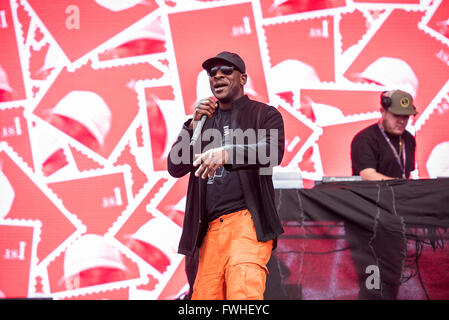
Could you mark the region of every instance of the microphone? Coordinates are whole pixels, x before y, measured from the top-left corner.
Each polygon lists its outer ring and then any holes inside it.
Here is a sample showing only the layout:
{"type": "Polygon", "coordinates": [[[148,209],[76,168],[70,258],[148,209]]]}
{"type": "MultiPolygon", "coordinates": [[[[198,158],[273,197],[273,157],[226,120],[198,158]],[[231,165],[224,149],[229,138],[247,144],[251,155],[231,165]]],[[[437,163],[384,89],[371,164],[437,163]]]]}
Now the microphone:
{"type": "Polygon", "coordinates": [[[200,120],[197,124],[195,128],[194,132],[191,139],[190,146],[196,145],[195,144],[201,134],[202,128],[207,118],[207,114],[203,114],[200,120]]]}

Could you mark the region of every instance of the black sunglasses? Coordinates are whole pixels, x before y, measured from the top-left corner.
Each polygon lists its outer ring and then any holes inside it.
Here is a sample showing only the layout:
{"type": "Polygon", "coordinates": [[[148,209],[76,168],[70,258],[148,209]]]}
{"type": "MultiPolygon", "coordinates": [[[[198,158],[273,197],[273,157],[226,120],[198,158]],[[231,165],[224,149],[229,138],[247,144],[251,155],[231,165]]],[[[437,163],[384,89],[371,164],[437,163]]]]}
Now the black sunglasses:
{"type": "Polygon", "coordinates": [[[215,76],[219,70],[225,75],[231,75],[235,69],[235,67],[231,65],[223,65],[219,66],[215,66],[206,71],[210,77],[211,77],[215,76]]]}

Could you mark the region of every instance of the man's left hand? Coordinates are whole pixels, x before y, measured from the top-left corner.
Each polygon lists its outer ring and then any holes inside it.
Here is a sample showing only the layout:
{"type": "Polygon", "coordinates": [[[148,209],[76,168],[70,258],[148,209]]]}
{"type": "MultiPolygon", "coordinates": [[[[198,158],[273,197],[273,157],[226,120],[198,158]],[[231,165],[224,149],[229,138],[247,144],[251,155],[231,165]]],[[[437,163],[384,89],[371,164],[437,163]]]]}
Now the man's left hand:
{"type": "Polygon", "coordinates": [[[195,167],[199,166],[195,173],[196,178],[197,177],[201,176],[202,179],[206,179],[207,176],[212,177],[216,171],[225,164],[228,159],[228,153],[223,147],[211,149],[203,153],[199,154],[195,154],[196,160],[192,163],[195,167]]]}

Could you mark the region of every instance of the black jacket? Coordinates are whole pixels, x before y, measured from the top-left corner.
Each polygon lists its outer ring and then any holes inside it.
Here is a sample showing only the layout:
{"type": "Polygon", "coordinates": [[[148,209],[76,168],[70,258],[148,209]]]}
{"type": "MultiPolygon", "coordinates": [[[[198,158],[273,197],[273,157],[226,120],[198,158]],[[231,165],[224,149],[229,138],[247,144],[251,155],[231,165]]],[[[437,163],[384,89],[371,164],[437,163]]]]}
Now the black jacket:
{"type": "MultiPolygon", "coordinates": [[[[283,231],[276,209],[274,191],[271,174],[267,174],[273,166],[280,164],[284,153],[284,128],[282,116],[276,108],[250,99],[245,95],[233,103],[231,118],[231,130],[240,129],[244,132],[248,129],[264,129],[268,131],[260,130],[255,143],[242,142],[236,143],[240,138],[227,147],[231,156],[225,167],[228,171],[237,170],[239,175],[247,206],[253,218],[258,241],[266,241],[277,238],[283,231]],[[277,140],[275,135],[270,135],[269,129],[274,129],[273,133],[277,133],[277,140]]],[[[221,143],[213,145],[210,141],[198,141],[194,147],[188,147],[193,130],[189,129],[190,119],[184,125],[177,140],[173,145],[168,158],[168,170],[171,175],[178,178],[190,173],[182,235],[179,244],[178,252],[187,255],[192,255],[196,247],[200,247],[203,238],[207,230],[208,224],[206,220],[206,180],[195,177],[194,173],[197,168],[192,165],[194,159],[193,154],[199,153],[209,147],[221,146],[221,143]],[[179,163],[182,156],[184,161],[179,163]]],[[[204,124],[202,132],[212,127],[214,114],[204,124]]]]}

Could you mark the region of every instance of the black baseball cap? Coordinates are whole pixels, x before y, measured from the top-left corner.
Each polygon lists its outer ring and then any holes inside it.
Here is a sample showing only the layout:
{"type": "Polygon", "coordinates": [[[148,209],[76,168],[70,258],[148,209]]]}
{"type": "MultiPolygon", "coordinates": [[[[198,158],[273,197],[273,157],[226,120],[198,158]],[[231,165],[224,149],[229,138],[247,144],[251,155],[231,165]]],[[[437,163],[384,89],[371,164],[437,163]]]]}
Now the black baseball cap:
{"type": "Polygon", "coordinates": [[[229,52],[227,51],[223,51],[215,56],[206,60],[202,63],[202,67],[206,70],[209,70],[213,65],[216,61],[224,61],[230,63],[236,67],[240,72],[244,74],[246,70],[245,64],[241,57],[238,54],[229,52]]]}

